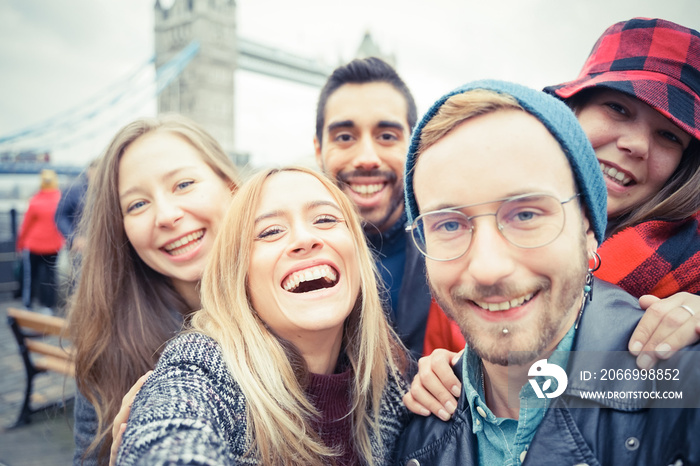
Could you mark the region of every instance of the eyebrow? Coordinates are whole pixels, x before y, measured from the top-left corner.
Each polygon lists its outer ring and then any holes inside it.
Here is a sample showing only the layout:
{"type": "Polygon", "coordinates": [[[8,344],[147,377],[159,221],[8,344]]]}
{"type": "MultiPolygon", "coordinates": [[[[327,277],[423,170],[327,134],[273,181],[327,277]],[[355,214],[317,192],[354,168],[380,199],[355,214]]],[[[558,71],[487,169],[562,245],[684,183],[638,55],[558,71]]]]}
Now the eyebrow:
{"type": "Polygon", "coordinates": [[[344,121],[333,122],[335,123],[330,123],[327,128],[328,132],[331,132],[339,128],[351,128],[355,127],[355,123],[351,120],[342,120],[344,121]]]}
{"type": "MultiPolygon", "coordinates": [[[[335,202],[323,200],[319,200],[317,201],[312,201],[304,205],[303,209],[308,211],[320,207],[326,206],[331,207],[340,212],[342,212],[339,206],[335,202]]],[[[257,217],[254,222],[256,224],[266,219],[273,218],[281,217],[285,215],[285,210],[275,210],[263,214],[257,217]]]]}
{"type": "Polygon", "coordinates": [[[390,121],[386,121],[384,120],[379,122],[377,126],[380,128],[392,128],[404,131],[405,128],[404,125],[398,122],[390,121]]]}
{"type": "MultiPolygon", "coordinates": [[[[431,212],[448,209],[454,209],[458,207],[471,206],[475,206],[499,202],[502,202],[510,198],[522,195],[535,194],[542,194],[545,192],[540,190],[540,191],[528,189],[523,190],[513,191],[507,194],[500,198],[495,199],[481,203],[474,204],[470,203],[466,204],[462,203],[454,204],[456,203],[443,203],[433,207],[424,211],[421,209],[420,213],[424,213],[431,212]]],[[[549,193],[551,194],[557,196],[553,193],[549,193]]]]}
{"type": "MultiPolygon", "coordinates": [[[[348,128],[353,128],[356,126],[353,120],[344,120],[329,124],[327,129],[329,133],[339,128],[350,129],[348,128]]],[[[398,122],[386,120],[383,120],[378,122],[376,126],[379,128],[391,128],[403,131],[405,130],[405,126],[398,122]]]]}
{"type": "MultiPolygon", "coordinates": [[[[159,179],[164,180],[169,178],[178,174],[179,172],[187,170],[196,168],[196,166],[182,166],[184,167],[179,167],[171,170],[163,174],[163,176],[159,179]]],[[[119,196],[120,201],[125,197],[129,195],[134,192],[137,192],[141,186],[135,186],[128,189],[121,194],[119,196]]]]}
{"type": "MultiPolygon", "coordinates": [[[[196,165],[187,165],[187,166],[175,168],[162,174],[164,175],[159,178],[162,180],[166,180],[174,176],[183,171],[190,170],[195,170],[199,167],[196,165]]],[[[118,196],[120,200],[125,197],[134,192],[139,190],[139,186],[133,186],[125,191],[118,196]]]]}

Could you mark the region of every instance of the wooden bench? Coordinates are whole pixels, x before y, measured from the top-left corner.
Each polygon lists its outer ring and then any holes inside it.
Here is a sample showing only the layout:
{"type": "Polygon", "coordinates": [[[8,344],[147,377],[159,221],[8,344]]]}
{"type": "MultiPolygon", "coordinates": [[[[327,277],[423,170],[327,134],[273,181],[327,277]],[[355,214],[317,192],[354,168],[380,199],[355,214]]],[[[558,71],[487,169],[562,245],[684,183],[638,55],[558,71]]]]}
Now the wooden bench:
{"type": "Polygon", "coordinates": [[[35,409],[31,408],[31,399],[34,377],[44,372],[55,372],[67,376],[74,377],[74,366],[70,347],[65,348],[47,341],[48,336],[61,337],[65,346],[67,339],[67,323],[65,318],[44,315],[39,313],[15,308],[7,308],[8,321],[19,347],[19,351],[25,367],[26,375],[26,385],[24,401],[21,411],[15,426],[26,424],[30,422],[30,414],[63,404],[63,400],[35,409]]]}

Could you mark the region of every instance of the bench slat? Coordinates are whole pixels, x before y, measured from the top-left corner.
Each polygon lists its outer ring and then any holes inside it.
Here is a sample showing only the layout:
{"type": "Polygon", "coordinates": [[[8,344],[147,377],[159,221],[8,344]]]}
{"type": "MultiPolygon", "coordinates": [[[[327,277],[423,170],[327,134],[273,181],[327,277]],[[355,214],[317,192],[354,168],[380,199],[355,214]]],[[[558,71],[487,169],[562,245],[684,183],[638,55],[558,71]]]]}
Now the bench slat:
{"type": "Polygon", "coordinates": [[[75,368],[72,358],[72,347],[63,348],[58,344],[51,342],[56,338],[44,339],[40,337],[57,336],[63,341],[68,340],[67,321],[63,317],[49,316],[26,310],[14,308],[7,308],[8,322],[17,341],[20,349],[20,355],[25,365],[27,376],[27,387],[22,408],[15,426],[31,423],[31,414],[38,411],[31,408],[31,397],[32,381],[35,376],[45,372],[53,372],[75,378],[75,368]]]}
{"type": "Polygon", "coordinates": [[[25,342],[26,347],[28,348],[30,352],[54,357],[59,359],[70,360],[72,356],[69,349],[67,350],[58,346],[43,342],[30,339],[26,339],[25,342]]]}
{"type": "Polygon", "coordinates": [[[55,316],[49,316],[30,311],[13,308],[7,308],[7,315],[15,319],[21,328],[27,328],[40,333],[61,336],[66,328],[66,319],[55,316]]]}
{"type": "Polygon", "coordinates": [[[74,375],[74,367],[72,363],[66,359],[56,358],[49,356],[44,356],[46,357],[37,358],[32,362],[37,369],[56,372],[73,377],[74,375]]]}

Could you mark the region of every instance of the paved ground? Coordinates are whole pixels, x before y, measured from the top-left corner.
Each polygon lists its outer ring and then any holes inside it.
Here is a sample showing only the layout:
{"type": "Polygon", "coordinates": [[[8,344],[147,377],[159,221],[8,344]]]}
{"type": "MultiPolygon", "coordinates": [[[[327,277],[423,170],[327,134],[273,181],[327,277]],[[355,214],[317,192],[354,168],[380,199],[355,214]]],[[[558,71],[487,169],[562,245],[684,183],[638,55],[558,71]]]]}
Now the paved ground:
{"type": "MultiPolygon", "coordinates": [[[[70,465],[74,446],[72,436],[72,400],[59,408],[42,411],[33,415],[31,424],[18,427],[13,427],[22,406],[26,381],[24,366],[18,352],[17,344],[6,322],[6,307],[21,307],[18,301],[0,300],[0,466],[47,466],[70,465]]],[[[33,408],[48,404],[72,399],[75,391],[75,382],[58,374],[51,373],[35,376],[32,403],[33,408]]]]}

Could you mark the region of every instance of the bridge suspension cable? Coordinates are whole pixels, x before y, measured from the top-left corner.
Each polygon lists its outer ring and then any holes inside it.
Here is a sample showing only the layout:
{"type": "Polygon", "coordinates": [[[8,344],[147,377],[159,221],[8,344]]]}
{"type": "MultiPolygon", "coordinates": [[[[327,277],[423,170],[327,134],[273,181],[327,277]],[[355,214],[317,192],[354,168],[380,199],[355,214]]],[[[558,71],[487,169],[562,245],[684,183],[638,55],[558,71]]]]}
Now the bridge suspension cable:
{"type": "Polygon", "coordinates": [[[199,51],[199,43],[193,40],[170,60],[155,70],[155,79],[152,66],[155,60],[154,55],[123,78],[113,83],[81,104],[41,122],[4,136],[0,137],[0,153],[28,151],[38,153],[49,152],[70,147],[74,145],[100,136],[106,131],[111,133],[127,119],[131,119],[146,102],[152,101],[175,79],[179,76],[187,65],[199,51]]]}

